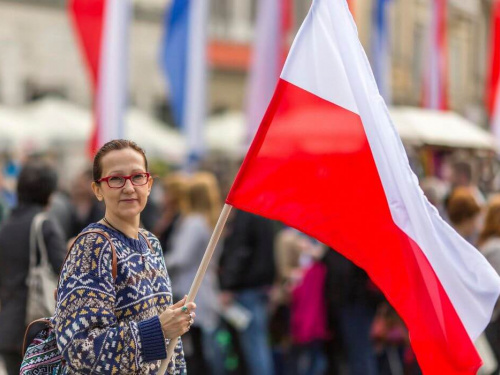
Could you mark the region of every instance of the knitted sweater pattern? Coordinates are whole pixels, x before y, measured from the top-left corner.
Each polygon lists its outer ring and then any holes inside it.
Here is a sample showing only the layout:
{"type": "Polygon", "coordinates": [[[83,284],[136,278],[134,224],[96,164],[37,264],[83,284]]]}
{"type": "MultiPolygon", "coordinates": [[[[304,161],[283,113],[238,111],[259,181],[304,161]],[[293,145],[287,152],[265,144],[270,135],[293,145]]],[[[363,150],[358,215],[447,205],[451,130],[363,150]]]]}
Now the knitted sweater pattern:
{"type": "MultiPolygon", "coordinates": [[[[112,249],[110,243],[101,233],[91,233],[80,237],[70,250],[69,255],[63,267],[58,288],[56,312],[54,319],[57,342],[66,364],[64,373],[70,374],[157,374],[161,359],[165,358],[165,350],[169,340],[164,339],[158,315],[172,304],[171,284],[165,265],[160,244],[157,238],[149,232],[141,229],[139,240],[132,239],[117,231],[96,223],[88,226],[84,231],[97,229],[107,231],[115,248],[117,263],[117,277],[113,280],[112,269],[112,249]],[[151,249],[145,239],[149,241],[151,249]]],[[[186,374],[186,369],[181,340],[169,365],[167,373],[173,375],[186,374]]]]}

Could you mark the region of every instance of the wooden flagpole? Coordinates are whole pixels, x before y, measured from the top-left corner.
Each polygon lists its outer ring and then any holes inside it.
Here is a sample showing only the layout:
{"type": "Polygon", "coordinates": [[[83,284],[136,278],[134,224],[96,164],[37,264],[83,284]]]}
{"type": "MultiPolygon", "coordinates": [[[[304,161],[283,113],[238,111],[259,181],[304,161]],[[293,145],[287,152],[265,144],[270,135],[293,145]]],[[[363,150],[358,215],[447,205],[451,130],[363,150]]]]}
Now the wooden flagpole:
{"type": "MultiPolygon", "coordinates": [[[[211,259],[221,235],[232,207],[226,203],[223,208],[208,245],[193,282],[186,300],[186,304],[194,301],[208,267],[211,259]]],[[[179,339],[177,338],[171,340],[167,348],[167,359],[162,361],[158,374],[162,375],[165,374],[179,339]]]]}

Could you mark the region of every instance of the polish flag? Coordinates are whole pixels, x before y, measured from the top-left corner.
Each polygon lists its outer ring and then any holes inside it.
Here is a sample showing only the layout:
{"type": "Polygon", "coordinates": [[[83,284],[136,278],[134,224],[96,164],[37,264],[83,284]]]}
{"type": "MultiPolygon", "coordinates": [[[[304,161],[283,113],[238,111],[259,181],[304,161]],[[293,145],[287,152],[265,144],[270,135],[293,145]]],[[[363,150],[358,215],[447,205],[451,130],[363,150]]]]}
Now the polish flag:
{"type": "Polygon", "coordinates": [[[246,146],[249,145],[255,134],[272,97],[286,58],[287,47],[286,42],[286,36],[291,27],[291,7],[290,0],[259,0],[258,5],[258,11],[256,25],[256,32],[253,50],[252,63],[250,71],[247,98],[247,141],[246,146]],[[281,22],[276,22],[276,20],[281,20],[281,22]]]}
{"type": "Polygon", "coordinates": [[[228,205],[282,222],[311,236],[335,249],[364,269],[383,292],[404,320],[409,330],[412,346],[425,375],[474,375],[482,363],[472,343],[489,322],[493,308],[500,293],[500,278],[480,253],[440,218],[437,211],[424,196],[410,167],[403,146],[378,90],[345,0],[315,0],[294,42],[273,98],[226,201],[228,205]]]}
{"type": "Polygon", "coordinates": [[[94,127],[88,147],[91,157],[105,143],[113,139],[123,138],[124,130],[124,120],[128,91],[128,57],[129,33],[132,11],[132,5],[131,0],[70,0],[68,9],[76,32],[82,53],[90,75],[94,100],[94,127]]]}
{"type": "Polygon", "coordinates": [[[447,47],[447,0],[431,0],[432,4],[431,11],[431,22],[428,37],[428,53],[426,57],[426,67],[424,81],[423,106],[427,108],[439,110],[444,110],[448,109],[448,54],[447,47]]]}

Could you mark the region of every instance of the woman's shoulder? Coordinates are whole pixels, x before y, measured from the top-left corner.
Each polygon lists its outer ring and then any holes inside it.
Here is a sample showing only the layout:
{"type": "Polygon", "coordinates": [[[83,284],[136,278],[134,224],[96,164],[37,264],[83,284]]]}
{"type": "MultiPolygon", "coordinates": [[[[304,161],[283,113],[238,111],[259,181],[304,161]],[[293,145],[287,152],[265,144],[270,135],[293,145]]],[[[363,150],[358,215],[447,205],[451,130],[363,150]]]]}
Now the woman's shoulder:
{"type": "Polygon", "coordinates": [[[76,245],[88,247],[101,247],[104,242],[110,243],[110,241],[113,237],[112,234],[107,231],[97,224],[90,224],[81,231],[76,237],[72,247],[76,246],[76,245]]]}
{"type": "Polygon", "coordinates": [[[82,232],[76,238],[69,250],[62,272],[62,278],[65,279],[71,275],[82,274],[93,274],[100,275],[104,272],[110,272],[112,267],[113,251],[113,247],[111,242],[102,231],[96,230],[89,230],[88,228],[82,232]]]}

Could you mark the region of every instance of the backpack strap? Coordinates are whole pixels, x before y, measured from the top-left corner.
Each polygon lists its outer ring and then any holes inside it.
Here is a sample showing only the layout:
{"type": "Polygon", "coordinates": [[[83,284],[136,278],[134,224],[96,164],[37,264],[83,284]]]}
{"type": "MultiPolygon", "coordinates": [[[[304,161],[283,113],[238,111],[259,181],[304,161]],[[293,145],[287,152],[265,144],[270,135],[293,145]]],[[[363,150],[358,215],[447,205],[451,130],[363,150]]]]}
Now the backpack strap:
{"type": "Polygon", "coordinates": [[[32,342],[38,332],[40,332],[40,328],[34,331],[33,328],[36,326],[43,325],[46,327],[51,325],[50,319],[45,318],[41,318],[33,321],[29,324],[25,331],[25,335],[24,336],[22,353],[25,354],[29,344],[30,343],[32,342]]]}

